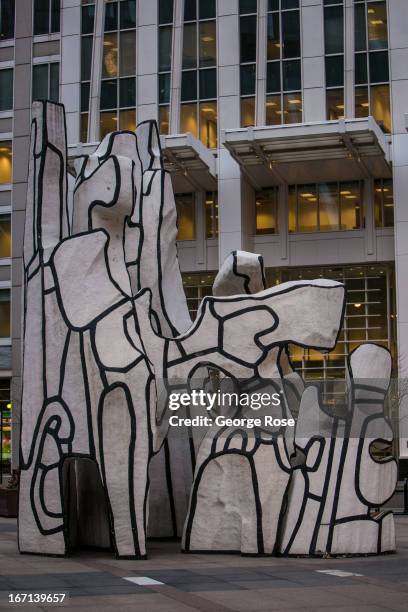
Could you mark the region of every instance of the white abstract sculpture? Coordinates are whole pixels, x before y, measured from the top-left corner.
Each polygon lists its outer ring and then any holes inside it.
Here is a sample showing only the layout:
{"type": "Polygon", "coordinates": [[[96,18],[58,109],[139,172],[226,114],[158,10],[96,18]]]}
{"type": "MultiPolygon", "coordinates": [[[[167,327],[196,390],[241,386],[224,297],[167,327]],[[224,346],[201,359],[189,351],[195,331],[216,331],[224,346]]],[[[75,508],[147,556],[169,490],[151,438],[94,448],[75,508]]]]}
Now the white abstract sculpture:
{"type": "MultiPolygon", "coordinates": [[[[301,419],[309,390],[290,365],[288,343],[329,351],[335,344],[343,317],[345,293],[343,284],[326,280],[291,282],[265,291],[262,261],[256,254],[234,252],[221,269],[214,287],[214,297],[204,298],[193,324],[189,316],[176,254],[176,209],[169,175],[164,171],[156,123],[139,124],[136,133],[120,132],[107,135],[93,155],[78,160],[73,209],[67,203],[67,161],[64,108],[60,105],[39,101],[33,104],[32,131],[24,246],[25,292],[24,317],[24,353],[19,520],[19,545],[21,552],[65,555],[80,536],[89,544],[112,547],[120,558],[144,558],[148,525],[150,535],[179,535],[188,510],[183,543],[184,550],[237,550],[251,554],[291,553],[294,539],[293,509],[283,516],[289,486],[298,496],[295,480],[306,473],[302,463],[309,447],[298,458],[301,442],[282,432],[268,432],[245,442],[240,432],[209,429],[197,450],[187,437],[181,440],[168,440],[167,397],[174,387],[191,385],[198,373],[213,368],[232,380],[252,382],[278,379],[284,391],[283,414],[289,414],[289,395],[301,419]],[[220,503],[234,507],[234,522],[226,529],[231,514],[218,511],[220,503]],[[85,498],[89,485],[95,493],[97,508],[85,498]],[[236,482],[245,483],[245,497],[234,487],[236,482]],[[103,527],[105,513],[109,521],[109,534],[103,527]],[[286,534],[281,542],[279,534],[284,524],[286,534]],[[191,498],[188,502],[195,467],[191,498]]],[[[375,522],[384,528],[384,548],[392,544],[392,518],[375,522]]],[[[363,481],[360,487],[367,508],[386,494],[365,490],[363,481]]],[[[335,548],[348,547],[336,523],[335,548]]]]}

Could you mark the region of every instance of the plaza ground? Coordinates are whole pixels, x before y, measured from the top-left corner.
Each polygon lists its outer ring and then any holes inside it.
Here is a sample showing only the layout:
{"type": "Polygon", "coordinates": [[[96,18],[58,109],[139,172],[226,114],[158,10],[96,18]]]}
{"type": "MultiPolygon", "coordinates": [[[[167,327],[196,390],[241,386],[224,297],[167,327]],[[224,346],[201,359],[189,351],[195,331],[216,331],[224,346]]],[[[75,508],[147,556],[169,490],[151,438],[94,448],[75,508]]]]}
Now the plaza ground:
{"type": "Polygon", "coordinates": [[[79,551],[69,558],[54,558],[19,554],[16,541],[16,520],[0,518],[0,608],[21,610],[50,609],[52,606],[12,605],[8,604],[8,594],[14,592],[56,593],[67,592],[69,596],[61,608],[78,611],[96,608],[101,611],[131,612],[188,612],[197,610],[203,612],[261,612],[293,610],[343,612],[373,612],[387,610],[405,612],[408,608],[408,516],[395,516],[398,548],[398,553],[379,557],[327,559],[252,558],[230,555],[180,554],[178,542],[150,542],[148,561],[119,561],[107,552],[79,551]],[[147,577],[156,583],[141,585],[134,582],[146,582],[147,577]]]}

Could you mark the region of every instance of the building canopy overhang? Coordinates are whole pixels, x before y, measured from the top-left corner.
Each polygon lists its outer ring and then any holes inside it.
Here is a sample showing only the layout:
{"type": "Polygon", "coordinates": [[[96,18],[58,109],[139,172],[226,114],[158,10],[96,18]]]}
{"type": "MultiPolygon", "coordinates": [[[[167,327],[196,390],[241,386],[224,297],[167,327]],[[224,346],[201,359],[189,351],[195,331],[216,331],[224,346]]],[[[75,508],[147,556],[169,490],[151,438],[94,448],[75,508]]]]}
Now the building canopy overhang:
{"type": "MultiPolygon", "coordinates": [[[[208,149],[196,138],[190,134],[178,134],[174,135],[161,136],[161,144],[165,169],[171,173],[175,193],[201,190],[213,190],[217,189],[216,172],[216,159],[214,153],[208,149]]],[[[98,143],[81,144],[68,146],[69,166],[71,174],[75,175],[74,159],[91,154],[96,150],[98,143]]]]}
{"type": "Polygon", "coordinates": [[[275,126],[254,127],[226,130],[222,132],[222,143],[240,165],[243,173],[256,190],[274,185],[356,180],[367,178],[385,178],[391,176],[391,152],[390,137],[384,133],[372,117],[368,118],[275,126]]]}

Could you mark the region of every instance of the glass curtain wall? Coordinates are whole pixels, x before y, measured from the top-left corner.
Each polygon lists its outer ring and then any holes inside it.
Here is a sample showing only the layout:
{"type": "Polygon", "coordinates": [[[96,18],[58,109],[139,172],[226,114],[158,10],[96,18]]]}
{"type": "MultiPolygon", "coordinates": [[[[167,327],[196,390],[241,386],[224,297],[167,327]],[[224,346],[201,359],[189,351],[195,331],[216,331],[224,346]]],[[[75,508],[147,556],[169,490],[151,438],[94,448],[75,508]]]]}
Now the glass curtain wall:
{"type": "Polygon", "coordinates": [[[173,30],[174,8],[174,0],[159,0],[158,10],[159,14],[159,27],[158,31],[159,43],[158,60],[159,90],[159,128],[161,134],[169,134],[170,114],[171,73],[172,65],[172,52],[173,30]]]}
{"type": "Polygon", "coordinates": [[[326,98],[326,116],[328,120],[334,120],[343,119],[345,114],[344,89],[344,13],[343,0],[324,0],[324,26],[325,60],[326,98]]]}

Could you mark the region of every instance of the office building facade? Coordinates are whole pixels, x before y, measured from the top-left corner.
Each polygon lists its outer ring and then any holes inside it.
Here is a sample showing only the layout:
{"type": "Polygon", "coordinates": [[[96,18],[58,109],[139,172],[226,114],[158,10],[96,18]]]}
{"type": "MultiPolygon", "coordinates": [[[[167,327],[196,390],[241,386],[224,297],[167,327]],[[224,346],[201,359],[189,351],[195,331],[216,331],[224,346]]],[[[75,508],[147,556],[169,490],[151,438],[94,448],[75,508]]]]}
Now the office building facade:
{"type": "MultiPolygon", "coordinates": [[[[194,314],[202,297],[208,294],[219,265],[232,250],[243,249],[263,255],[268,285],[301,278],[327,277],[344,280],[349,291],[344,328],[334,351],[328,355],[292,346],[292,359],[305,377],[334,381],[344,376],[345,356],[362,341],[378,342],[393,352],[396,373],[407,378],[408,362],[408,118],[408,2],[402,0],[84,0],[0,0],[0,398],[4,420],[3,455],[8,460],[11,422],[13,433],[13,464],[17,467],[21,372],[22,248],[32,99],[48,98],[65,104],[70,159],[94,150],[101,137],[117,129],[134,129],[138,122],[154,118],[159,124],[166,167],[172,175],[179,220],[178,252],[190,311],[194,314]]],[[[408,459],[407,440],[402,434],[397,452],[408,459]]],[[[402,397],[400,411],[407,414],[402,397]]]]}

